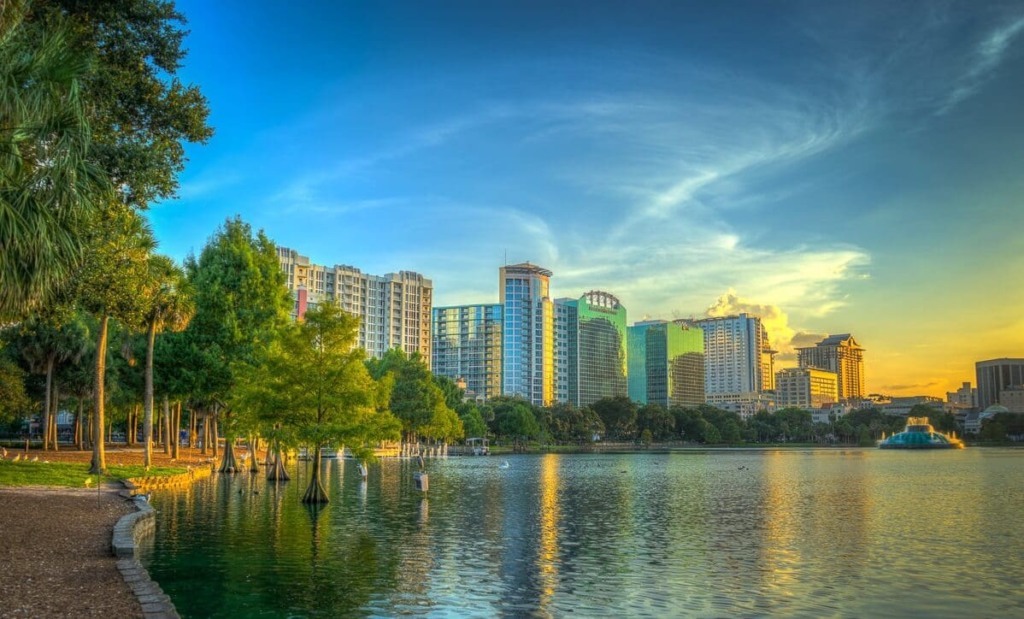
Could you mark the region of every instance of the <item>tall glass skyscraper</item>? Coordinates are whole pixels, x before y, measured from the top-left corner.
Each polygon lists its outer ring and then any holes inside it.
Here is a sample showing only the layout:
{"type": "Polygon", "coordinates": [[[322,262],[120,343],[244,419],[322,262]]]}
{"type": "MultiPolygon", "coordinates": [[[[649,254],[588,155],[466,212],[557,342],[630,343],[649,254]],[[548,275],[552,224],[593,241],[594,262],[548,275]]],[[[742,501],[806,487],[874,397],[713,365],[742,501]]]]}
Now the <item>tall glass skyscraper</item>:
{"type": "Polygon", "coordinates": [[[645,330],[646,378],[646,402],[660,404],[666,408],[673,406],[695,407],[705,402],[705,369],[704,334],[702,329],[685,321],[651,325],[645,330]]]}
{"type": "Polygon", "coordinates": [[[499,281],[500,301],[503,311],[502,376],[502,394],[523,396],[532,403],[545,406],[553,403],[555,398],[554,335],[554,305],[549,292],[551,271],[529,263],[516,264],[499,268],[499,281]]]}
{"type": "Polygon", "coordinates": [[[466,396],[481,402],[501,394],[502,360],[502,306],[498,304],[485,304],[433,308],[433,341],[432,370],[434,374],[465,382],[466,396]]]}
{"type": "Polygon", "coordinates": [[[556,301],[556,391],[560,401],[566,401],[578,406],[586,406],[604,397],[628,395],[627,376],[627,342],[626,309],[615,296],[606,292],[594,290],[586,293],[578,299],[560,299],[556,301]]]}
{"type": "Polygon", "coordinates": [[[627,369],[628,395],[632,401],[642,404],[648,403],[647,386],[647,370],[646,331],[653,326],[667,323],[663,320],[652,320],[639,322],[627,328],[627,369]]]}

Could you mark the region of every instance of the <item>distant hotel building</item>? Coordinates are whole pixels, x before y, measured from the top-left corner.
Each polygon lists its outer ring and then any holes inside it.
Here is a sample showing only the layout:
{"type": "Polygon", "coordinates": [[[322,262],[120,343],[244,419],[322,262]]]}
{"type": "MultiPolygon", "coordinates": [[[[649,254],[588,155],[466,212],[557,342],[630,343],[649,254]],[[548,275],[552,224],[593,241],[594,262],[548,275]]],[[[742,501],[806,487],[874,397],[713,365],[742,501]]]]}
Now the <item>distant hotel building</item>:
{"type": "Polygon", "coordinates": [[[498,304],[487,304],[433,308],[433,329],[432,372],[437,375],[465,381],[466,397],[479,401],[484,401],[501,394],[502,366],[502,307],[498,304]]]}
{"type": "Polygon", "coordinates": [[[615,296],[603,291],[590,291],[576,299],[559,299],[555,301],[556,399],[578,406],[587,406],[605,397],[624,396],[628,395],[627,376],[627,341],[626,310],[615,296]]]}
{"type": "Polygon", "coordinates": [[[771,404],[762,393],[774,389],[774,351],[770,347],[767,332],[759,318],[744,313],[737,316],[706,318],[694,322],[704,333],[705,355],[705,395],[707,403],[748,416],[771,404]]]}
{"type": "Polygon", "coordinates": [[[503,308],[502,364],[502,394],[520,396],[537,405],[547,406],[555,402],[554,329],[554,306],[549,290],[551,271],[529,263],[516,264],[499,268],[499,284],[500,302],[503,308]]]}
{"type": "Polygon", "coordinates": [[[1000,404],[1005,405],[1001,400],[1002,391],[1018,387],[1024,387],[1024,358],[1000,358],[976,362],[977,392],[978,410],[983,411],[993,404],[1000,404]]]}
{"type": "Polygon", "coordinates": [[[781,370],[776,374],[776,403],[779,408],[793,407],[807,409],[819,409],[829,404],[838,403],[838,378],[836,373],[824,370],[804,367],[805,368],[789,368],[781,370]]]}
{"type": "Polygon", "coordinates": [[[344,265],[329,267],[312,263],[308,258],[287,247],[278,247],[278,258],[295,302],[292,314],[293,318],[301,317],[306,310],[326,300],[333,300],[343,310],[360,318],[357,346],[362,347],[371,357],[381,357],[388,349],[397,348],[409,354],[418,352],[429,366],[431,362],[431,313],[433,289],[432,281],[415,272],[405,271],[377,276],[363,273],[355,267],[344,265]]]}
{"type": "Polygon", "coordinates": [[[827,337],[812,347],[798,348],[798,366],[802,368],[815,368],[836,373],[838,382],[838,397],[842,402],[861,398],[865,393],[864,382],[863,349],[850,334],[840,334],[827,337]]]}
{"type": "Polygon", "coordinates": [[[705,402],[705,372],[704,333],[702,329],[687,321],[676,321],[650,325],[644,331],[645,376],[646,390],[645,403],[659,404],[666,408],[674,406],[695,407],[705,402]]]}

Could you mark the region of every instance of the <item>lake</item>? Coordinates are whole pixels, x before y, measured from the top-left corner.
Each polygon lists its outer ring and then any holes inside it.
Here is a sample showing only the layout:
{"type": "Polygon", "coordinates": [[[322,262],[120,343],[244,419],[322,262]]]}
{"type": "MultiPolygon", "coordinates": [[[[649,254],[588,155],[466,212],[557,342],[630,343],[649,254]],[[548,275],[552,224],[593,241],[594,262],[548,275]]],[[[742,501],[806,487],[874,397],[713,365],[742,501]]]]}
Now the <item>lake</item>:
{"type": "Polygon", "coordinates": [[[414,462],[385,459],[370,466],[368,482],[361,481],[354,461],[331,460],[323,465],[332,502],[316,511],[299,503],[309,475],[307,462],[292,468],[293,480],[275,487],[256,475],[214,476],[187,489],[154,494],[158,533],[142,560],[184,617],[444,616],[719,617],[743,616],[866,617],[1024,616],[1020,579],[1024,573],[1024,450],[970,448],[963,450],[918,452],[867,449],[719,450],[640,454],[559,454],[428,459],[429,493],[425,496],[413,487],[414,462]]]}

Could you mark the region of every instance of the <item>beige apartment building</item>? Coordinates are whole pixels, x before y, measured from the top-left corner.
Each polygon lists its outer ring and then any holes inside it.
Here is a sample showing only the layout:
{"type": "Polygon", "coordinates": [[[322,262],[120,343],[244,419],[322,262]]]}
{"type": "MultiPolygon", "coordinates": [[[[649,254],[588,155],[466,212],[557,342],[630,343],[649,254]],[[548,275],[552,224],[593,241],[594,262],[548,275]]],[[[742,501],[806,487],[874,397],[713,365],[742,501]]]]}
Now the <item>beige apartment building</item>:
{"type": "Polygon", "coordinates": [[[838,385],[838,397],[840,401],[859,399],[865,395],[863,349],[850,334],[838,334],[826,338],[812,347],[798,348],[798,367],[803,368],[814,368],[836,373],[838,385]]]}
{"type": "Polygon", "coordinates": [[[278,247],[278,258],[294,300],[292,318],[299,318],[309,309],[326,300],[333,300],[345,311],[360,318],[358,346],[365,349],[370,357],[381,357],[388,349],[397,348],[409,354],[418,352],[429,366],[431,362],[431,314],[433,294],[432,282],[419,273],[405,270],[380,276],[363,273],[360,269],[347,265],[324,266],[310,262],[309,258],[287,247],[278,247]]]}
{"type": "Polygon", "coordinates": [[[795,407],[805,409],[818,409],[838,401],[838,378],[836,373],[817,369],[805,368],[789,368],[781,370],[776,374],[776,403],[779,408],[795,407]]]}

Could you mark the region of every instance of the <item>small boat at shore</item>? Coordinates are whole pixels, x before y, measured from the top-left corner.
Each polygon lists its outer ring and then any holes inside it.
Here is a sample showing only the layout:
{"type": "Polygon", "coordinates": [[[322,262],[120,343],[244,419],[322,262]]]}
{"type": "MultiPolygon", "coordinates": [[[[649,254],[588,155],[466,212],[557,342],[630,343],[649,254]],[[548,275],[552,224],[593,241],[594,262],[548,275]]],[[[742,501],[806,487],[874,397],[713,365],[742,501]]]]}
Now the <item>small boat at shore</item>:
{"type": "Polygon", "coordinates": [[[905,430],[879,442],[878,447],[882,449],[961,449],[965,447],[961,440],[936,431],[926,417],[909,417],[907,422],[905,430]]]}

